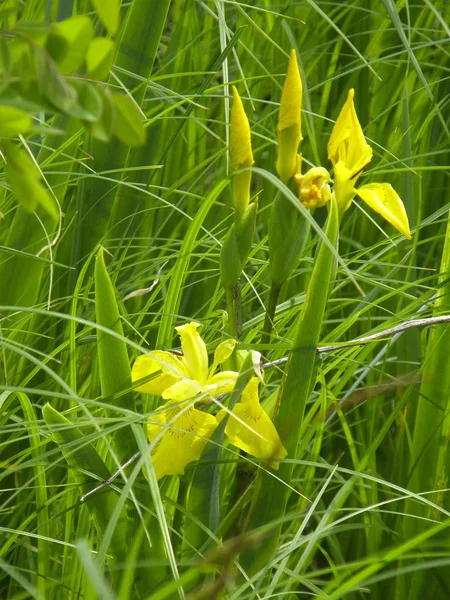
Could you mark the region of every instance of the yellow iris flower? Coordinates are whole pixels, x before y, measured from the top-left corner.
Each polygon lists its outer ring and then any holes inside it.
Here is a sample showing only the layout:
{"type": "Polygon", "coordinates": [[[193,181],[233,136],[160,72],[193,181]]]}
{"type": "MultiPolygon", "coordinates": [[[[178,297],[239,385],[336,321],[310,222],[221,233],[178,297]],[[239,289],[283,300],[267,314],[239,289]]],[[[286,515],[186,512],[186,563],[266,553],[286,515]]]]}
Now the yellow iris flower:
{"type": "Polygon", "coordinates": [[[348,94],[347,100],[339,115],[332,132],[328,145],[328,157],[334,167],[334,190],[340,213],[343,214],[349,207],[356,194],[374,210],[380,214],[407,238],[411,239],[408,220],[403,202],[390,184],[386,183],[369,184],[355,190],[356,182],[363,169],[370,163],[373,154],[372,149],[366,140],[356,113],[353,100],[355,91],[351,89],[348,94]]]}
{"type": "MultiPolygon", "coordinates": [[[[197,331],[199,324],[192,322],[176,328],[181,340],[182,355],[164,351],[153,351],[151,356],[142,354],[135,362],[132,369],[133,383],[154,375],[150,380],[137,386],[138,391],[162,396],[167,402],[151,419],[147,427],[148,437],[151,442],[160,437],[152,453],[152,458],[157,478],[167,475],[182,474],[187,464],[200,458],[207,441],[224,415],[219,412],[220,418],[196,409],[194,405],[197,397],[203,399],[232,391],[239,374],[234,371],[224,371],[216,373],[217,367],[230,357],[236,344],[235,340],[225,340],[216,349],[213,362],[209,368],[206,344],[197,331]]],[[[257,386],[251,381],[243,392],[241,401],[236,404],[232,412],[242,421],[238,426],[231,422],[227,426],[226,431],[231,443],[259,458],[282,459],[286,454],[272,422],[259,405],[257,386]],[[247,407],[243,412],[242,406],[247,407]]],[[[274,468],[278,468],[278,463],[274,463],[274,468]]]]}
{"type": "MultiPolygon", "coordinates": [[[[265,459],[276,459],[281,460],[286,457],[287,453],[270,418],[260,405],[258,391],[259,381],[258,377],[252,377],[244,390],[240,402],[234,406],[224,432],[231,443],[246,452],[258,458],[265,459]]],[[[225,416],[227,412],[224,408],[216,415],[219,423],[225,416]]],[[[276,470],[279,466],[278,462],[270,462],[270,466],[276,470]]]]}

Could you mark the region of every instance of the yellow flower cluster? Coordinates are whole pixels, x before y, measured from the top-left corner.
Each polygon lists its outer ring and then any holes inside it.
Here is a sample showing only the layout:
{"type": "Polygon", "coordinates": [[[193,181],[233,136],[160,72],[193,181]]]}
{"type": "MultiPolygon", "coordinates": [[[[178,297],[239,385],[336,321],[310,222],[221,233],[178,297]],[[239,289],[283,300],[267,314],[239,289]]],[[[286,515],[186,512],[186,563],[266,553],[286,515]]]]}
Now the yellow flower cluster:
{"type": "MultiPolygon", "coordinates": [[[[356,189],[356,181],[365,167],[370,163],[373,152],[366,140],[357,116],[354,105],[354,90],[351,89],[335,124],[328,145],[328,157],[334,168],[334,184],[333,189],[341,216],[349,207],[356,194],[373,209],[381,215],[407,238],[411,239],[407,215],[402,201],[390,184],[386,183],[368,184],[356,189]]],[[[331,197],[331,191],[329,185],[330,177],[327,171],[321,167],[314,167],[304,175],[301,174],[301,155],[297,155],[299,143],[302,139],[301,124],[302,85],[295,50],[291,54],[281,98],[278,131],[278,153],[277,170],[282,180],[287,184],[293,177],[299,186],[299,199],[307,209],[323,206],[331,197]]]]}
{"type": "MultiPolygon", "coordinates": [[[[176,328],[181,340],[182,356],[166,351],[154,351],[149,355],[140,355],[132,367],[132,382],[138,382],[137,391],[158,395],[169,401],[152,416],[147,428],[150,443],[159,438],[152,453],[153,464],[158,479],[165,475],[183,474],[187,464],[199,459],[208,440],[217,426],[228,412],[223,408],[216,416],[195,408],[196,399],[210,399],[220,394],[229,393],[233,390],[239,373],[232,371],[216,372],[218,367],[231,356],[236,343],[233,339],[222,342],[215,351],[213,362],[209,368],[206,344],[198,332],[199,323],[191,322],[176,328]]],[[[283,459],[287,454],[272,422],[259,403],[258,386],[259,381],[255,376],[248,383],[239,402],[233,407],[225,431],[230,443],[258,458],[268,460],[273,468],[278,469],[278,461],[283,459]]]]}

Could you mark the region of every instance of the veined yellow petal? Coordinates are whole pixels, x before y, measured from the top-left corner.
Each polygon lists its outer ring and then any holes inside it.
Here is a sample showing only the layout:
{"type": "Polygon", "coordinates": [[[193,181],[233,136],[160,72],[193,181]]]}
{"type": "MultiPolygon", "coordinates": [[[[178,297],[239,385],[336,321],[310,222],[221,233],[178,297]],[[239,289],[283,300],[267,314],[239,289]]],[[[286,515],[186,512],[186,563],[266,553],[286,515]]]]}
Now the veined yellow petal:
{"type": "Polygon", "coordinates": [[[354,96],[354,90],[350,89],[348,95],[347,100],[342,109],[335,124],[327,147],[329,160],[335,165],[341,160],[350,172],[350,177],[356,181],[356,177],[370,161],[372,157],[372,149],[366,141],[356,113],[353,100],[354,96]]]}
{"type": "Polygon", "coordinates": [[[278,126],[278,157],[276,167],[281,179],[286,182],[290,180],[296,173],[297,157],[298,147],[302,139],[301,128],[302,82],[298,66],[296,53],[293,49],[290,56],[288,68],[281,96],[278,126]]]}
{"type": "Polygon", "coordinates": [[[160,441],[152,453],[153,463],[158,480],[165,475],[183,474],[186,466],[191,462],[199,460],[207,441],[217,425],[216,419],[210,414],[201,412],[193,407],[180,410],[179,406],[170,408],[171,402],[162,407],[168,409],[154,415],[149,423],[147,428],[149,440],[153,441],[161,433],[161,429],[170,422],[160,441]]]}
{"type": "Polygon", "coordinates": [[[172,385],[188,374],[185,366],[176,356],[169,352],[161,351],[153,351],[152,356],[148,355],[142,355],[135,360],[132,369],[132,381],[135,382],[151,375],[155,374],[154,378],[136,388],[138,391],[161,396],[164,390],[172,385]]]}
{"type": "Polygon", "coordinates": [[[238,373],[233,371],[224,371],[216,374],[209,378],[205,387],[205,388],[211,395],[215,395],[223,393],[228,393],[233,391],[238,375],[238,373]]]}
{"type": "MultiPolygon", "coordinates": [[[[231,444],[258,458],[269,460],[277,459],[282,460],[288,454],[285,449],[271,420],[262,408],[259,402],[258,389],[259,380],[255,377],[250,380],[243,392],[241,400],[233,409],[225,429],[226,434],[231,444]]],[[[217,416],[218,423],[222,420],[227,411],[221,410],[217,416]]],[[[279,466],[279,462],[269,462],[270,466],[276,470],[279,466]]]]}
{"type": "Polygon", "coordinates": [[[194,322],[189,323],[175,328],[180,336],[183,353],[183,360],[189,372],[189,378],[198,381],[201,385],[205,384],[208,377],[208,357],[205,343],[197,331],[199,324],[194,322]]]}
{"type": "Polygon", "coordinates": [[[389,183],[375,183],[363,186],[355,191],[371,208],[380,214],[400,232],[408,239],[411,239],[408,219],[404,205],[397,193],[389,183]]]}

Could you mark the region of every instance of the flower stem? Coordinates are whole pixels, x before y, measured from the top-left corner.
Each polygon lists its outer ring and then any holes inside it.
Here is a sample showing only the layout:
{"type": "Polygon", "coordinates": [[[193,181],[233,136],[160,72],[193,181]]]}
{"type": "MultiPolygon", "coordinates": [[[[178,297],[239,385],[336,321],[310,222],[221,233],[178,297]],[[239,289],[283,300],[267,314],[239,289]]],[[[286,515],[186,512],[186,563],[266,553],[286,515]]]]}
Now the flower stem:
{"type": "Polygon", "coordinates": [[[282,285],[272,282],[270,292],[269,301],[266,313],[263,330],[262,343],[266,344],[270,343],[271,334],[273,326],[275,315],[277,303],[281,289],[282,285]]]}

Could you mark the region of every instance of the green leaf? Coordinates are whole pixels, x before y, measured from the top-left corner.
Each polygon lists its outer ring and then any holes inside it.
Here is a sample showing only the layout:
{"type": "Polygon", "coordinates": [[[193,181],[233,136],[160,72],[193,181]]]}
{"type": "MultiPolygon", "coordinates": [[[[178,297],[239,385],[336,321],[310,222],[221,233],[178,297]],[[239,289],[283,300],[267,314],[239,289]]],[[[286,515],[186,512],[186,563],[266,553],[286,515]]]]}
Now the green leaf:
{"type": "Polygon", "coordinates": [[[92,3],[99,17],[103,23],[109,34],[114,35],[117,33],[119,25],[120,10],[121,0],[92,0],[92,3]]]}
{"type": "Polygon", "coordinates": [[[115,56],[116,46],[113,40],[105,37],[97,37],[90,42],[86,56],[86,66],[88,75],[93,78],[99,80],[104,80],[108,78],[109,72],[115,56]]]}
{"type": "MultiPolygon", "coordinates": [[[[125,340],[114,337],[103,332],[98,332],[98,358],[101,389],[103,398],[112,400],[115,406],[131,411],[135,410],[133,394],[131,390],[132,385],[130,361],[128,356],[127,347],[125,340]]],[[[109,329],[123,337],[123,330],[117,303],[115,290],[108,273],[104,262],[103,249],[100,249],[96,258],[95,271],[95,296],[96,320],[98,324],[109,329]]],[[[116,432],[115,441],[119,453],[124,462],[130,458],[136,451],[134,438],[128,428],[122,427],[116,432]]]]}
{"type": "Polygon", "coordinates": [[[43,50],[37,49],[35,53],[38,70],[38,80],[41,91],[43,95],[54,107],[63,112],[69,113],[75,104],[76,100],[76,92],[65,80],[59,72],[53,60],[43,50]]]}
{"type": "Polygon", "coordinates": [[[0,106],[0,137],[13,137],[28,132],[32,124],[32,120],[30,116],[18,108],[6,106],[0,106]]]}
{"type": "Polygon", "coordinates": [[[0,38],[0,72],[3,77],[7,76],[11,70],[12,64],[12,58],[10,46],[7,40],[2,36],[0,38]]]}
{"type": "Polygon", "coordinates": [[[84,81],[79,80],[72,83],[73,87],[77,93],[77,103],[70,111],[71,116],[74,116],[80,119],[91,123],[96,122],[102,117],[103,107],[102,97],[95,85],[84,81]]]}
{"type": "Polygon", "coordinates": [[[146,131],[143,125],[143,121],[142,116],[137,106],[129,95],[113,94],[113,99],[116,109],[115,135],[124,143],[134,147],[143,145],[146,140],[146,131]]]}
{"type": "Polygon", "coordinates": [[[27,154],[16,145],[10,142],[3,142],[2,147],[6,160],[6,169],[11,187],[16,197],[20,203],[28,212],[33,212],[36,208],[40,204],[53,219],[59,220],[59,211],[55,201],[44,188],[41,182],[42,179],[38,170],[27,154]]]}
{"type": "Polygon", "coordinates": [[[56,30],[49,35],[46,45],[47,50],[58,66],[61,73],[72,73],[77,71],[84,62],[89,45],[93,37],[94,31],[91,19],[87,16],[76,16],[68,19],[57,24],[56,30]]]}
{"type": "Polygon", "coordinates": [[[116,111],[114,102],[113,102],[111,94],[107,88],[98,87],[97,89],[102,101],[102,111],[99,119],[95,122],[90,124],[89,129],[92,136],[97,139],[103,142],[107,142],[110,141],[113,135],[116,111]]]}
{"type": "MultiPolygon", "coordinates": [[[[332,198],[325,234],[332,247],[322,241],[318,249],[304,305],[297,323],[285,379],[281,386],[277,403],[279,408],[274,420],[275,425],[288,454],[289,462],[281,462],[276,479],[268,470],[259,470],[256,486],[257,491],[250,520],[250,527],[254,528],[276,522],[285,512],[292,476],[306,404],[309,398],[315,377],[317,348],[320,338],[334,263],[335,248],[338,240],[339,219],[336,201],[332,198]]],[[[262,549],[250,549],[241,554],[241,562],[248,571],[254,574],[270,562],[277,547],[281,528],[279,524],[262,549]]]]}

